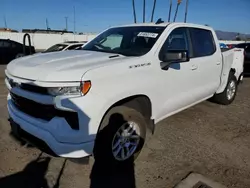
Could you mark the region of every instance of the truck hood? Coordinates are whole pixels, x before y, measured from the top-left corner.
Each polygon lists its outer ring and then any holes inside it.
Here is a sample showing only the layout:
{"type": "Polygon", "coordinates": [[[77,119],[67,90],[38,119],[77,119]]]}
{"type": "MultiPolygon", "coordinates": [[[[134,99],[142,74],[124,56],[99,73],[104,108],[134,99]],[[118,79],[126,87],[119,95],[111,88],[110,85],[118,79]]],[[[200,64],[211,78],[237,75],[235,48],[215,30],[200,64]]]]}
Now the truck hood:
{"type": "Polygon", "coordinates": [[[109,57],[115,55],[115,54],[99,52],[79,50],[69,51],[46,53],[40,53],[16,59],[10,62],[7,67],[7,71],[10,75],[21,78],[37,81],[53,82],[74,81],[80,81],[84,73],[89,70],[97,67],[104,66],[108,63],[114,62],[118,59],[121,60],[127,57],[120,55],[117,57],[112,59],[109,57]]]}

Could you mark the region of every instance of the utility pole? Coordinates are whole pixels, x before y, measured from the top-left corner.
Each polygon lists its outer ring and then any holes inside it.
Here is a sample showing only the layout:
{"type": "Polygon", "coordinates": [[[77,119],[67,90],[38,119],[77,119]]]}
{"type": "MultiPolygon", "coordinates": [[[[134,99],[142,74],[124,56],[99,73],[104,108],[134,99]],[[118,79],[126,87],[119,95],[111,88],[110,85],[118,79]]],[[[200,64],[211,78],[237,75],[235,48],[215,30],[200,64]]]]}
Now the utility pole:
{"type": "Polygon", "coordinates": [[[143,23],[145,23],[145,12],[146,0],[143,0],[143,23]]]}
{"type": "Polygon", "coordinates": [[[49,25],[47,17],[46,19],[46,27],[48,31],[49,29],[49,25]]]}
{"type": "Polygon", "coordinates": [[[152,9],[151,22],[153,22],[154,13],[156,4],[156,0],[154,0],[153,9],[152,9]]]}
{"type": "Polygon", "coordinates": [[[186,0],[186,6],[185,15],[184,22],[185,24],[187,20],[188,8],[188,0],[186,0]]]}
{"type": "Polygon", "coordinates": [[[66,26],[65,30],[66,29],[67,32],[68,30],[68,17],[65,17],[66,26]]]}
{"type": "Polygon", "coordinates": [[[7,23],[5,15],[4,14],[3,20],[4,18],[4,23],[6,30],[7,28],[7,23]]]}
{"type": "Polygon", "coordinates": [[[74,19],[74,35],[76,31],[76,26],[75,13],[75,6],[73,7],[74,19]]]}
{"type": "Polygon", "coordinates": [[[169,23],[171,18],[172,4],[172,0],[170,0],[170,5],[169,12],[168,21],[169,23]]]}
{"type": "Polygon", "coordinates": [[[177,5],[174,18],[173,22],[175,22],[177,16],[179,5],[180,5],[182,0],[177,0],[177,5]]]}
{"type": "Polygon", "coordinates": [[[132,0],[133,13],[134,19],[134,23],[137,23],[136,17],[135,4],[135,0],[132,0]]]}

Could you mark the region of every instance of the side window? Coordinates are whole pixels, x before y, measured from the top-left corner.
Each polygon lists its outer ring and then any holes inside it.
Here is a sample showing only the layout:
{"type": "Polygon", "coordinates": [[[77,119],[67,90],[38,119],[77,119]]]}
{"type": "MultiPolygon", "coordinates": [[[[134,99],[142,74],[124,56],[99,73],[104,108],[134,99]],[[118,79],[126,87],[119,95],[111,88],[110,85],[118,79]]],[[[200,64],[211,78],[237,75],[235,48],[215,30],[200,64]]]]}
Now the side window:
{"type": "Polygon", "coordinates": [[[200,57],[212,55],[216,50],[216,48],[213,36],[211,31],[203,29],[194,28],[190,28],[191,40],[192,40],[193,52],[193,57],[200,57]]]}
{"type": "Polygon", "coordinates": [[[116,34],[112,34],[114,35],[109,35],[106,39],[105,41],[101,42],[101,45],[108,48],[112,49],[116,48],[120,48],[123,37],[122,35],[116,34]]]}
{"type": "Polygon", "coordinates": [[[189,47],[188,32],[187,28],[176,28],[178,29],[174,29],[170,34],[163,45],[159,55],[159,58],[162,59],[163,55],[169,51],[170,50],[188,50],[188,52],[190,48],[189,47]]]}

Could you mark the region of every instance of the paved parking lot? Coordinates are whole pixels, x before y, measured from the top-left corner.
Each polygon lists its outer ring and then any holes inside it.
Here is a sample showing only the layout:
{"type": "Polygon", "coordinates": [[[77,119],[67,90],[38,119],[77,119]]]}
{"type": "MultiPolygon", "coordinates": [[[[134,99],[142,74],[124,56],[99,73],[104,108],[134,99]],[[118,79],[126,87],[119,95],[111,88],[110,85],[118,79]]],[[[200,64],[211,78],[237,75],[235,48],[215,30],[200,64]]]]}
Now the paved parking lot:
{"type": "Polygon", "coordinates": [[[7,121],[6,99],[7,91],[4,85],[3,80],[0,75],[0,168],[0,188],[22,187],[27,188],[33,187],[54,188],[84,188],[89,187],[93,188],[102,187],[135,187],[142,188],[146,187],[171,188],[179,182],[191,172],[197,172],[229,187],[250,188],[250,87],[250,78],[245,78],[243,83],[240,87],[235,102],[230,106],[222,106],[208,102],[204,102],[169,118],[163,121],[157,125],[156,132],[141,154],[137,161],[124,169],[120,170],[116,169],[111,171],[108,167],[104,165],[96,164],[92,158],[80,161],[84,164],[78,164],[71,161],[60,158],[52,158],[31,147],[22,146],[9,136],[10,127],[7,121]]]}

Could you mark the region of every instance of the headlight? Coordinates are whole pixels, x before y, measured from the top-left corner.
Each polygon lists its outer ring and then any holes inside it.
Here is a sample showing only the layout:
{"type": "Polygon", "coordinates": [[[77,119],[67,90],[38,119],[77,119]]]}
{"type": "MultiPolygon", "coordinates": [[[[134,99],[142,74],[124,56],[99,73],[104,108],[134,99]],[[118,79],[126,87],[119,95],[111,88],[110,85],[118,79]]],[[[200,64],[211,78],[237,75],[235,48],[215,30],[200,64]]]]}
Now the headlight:
{"type": "Polygon", "coordinates": [[[80,95],[81,93],[80,86],[76,86],[72,87],[56,87],[48,88],[48,92],[49,94],[54,96],[63,95],[80,95]]]}
{"type": "Polygon", "coordinates": [[[49,90],[47,90],[49,94],[53,96],[64,95],[86,95],[90,89],[91,87],[91,82],[89,81],[84,81],[79,84],[79,86],[65,87],[52,87],[47,89],[49,90]]]}

